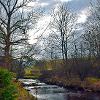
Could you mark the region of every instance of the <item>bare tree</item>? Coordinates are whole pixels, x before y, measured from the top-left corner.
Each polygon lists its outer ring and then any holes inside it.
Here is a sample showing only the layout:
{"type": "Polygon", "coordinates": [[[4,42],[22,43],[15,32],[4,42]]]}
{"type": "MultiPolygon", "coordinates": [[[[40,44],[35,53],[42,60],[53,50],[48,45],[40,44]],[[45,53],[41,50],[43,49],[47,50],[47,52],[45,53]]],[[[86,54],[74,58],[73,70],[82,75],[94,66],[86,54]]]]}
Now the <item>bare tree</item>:
{"type": "Polygon", "coordinates": [[[44,39],[44,43],[43,47],[44,45],[45,56],[49,58],[51,60],[55,60],[57,58],[61,58],[61,48],[60,37],[55,33],[50,33],[48,37],[46,37],[45,41],[44,39]]]}
{"type": "Polygon", "coordinates": [[[5,66],[5,68],[6,66],[9,70],[11,66],[12,57],[12,53],[15,48],[16,51],[16,48],[17,50],[19,43],[21,47],[22,45],[20,44],[24,44],[27,40],[28,39],[27,37],[27,33],[30,28],[34,26],[32,26],[36,21],[36,20],[38,17],[38,13],[36,12],[34,12],[33,8],[30,8],[28,11],[28,3],[32,2],[32,0],[0,0],[0,47],[2,50],[4,58],[5,66]],[[16,47],[17,45],[17,48],[14,47],[16,47]]]}
{"type": "Polygon", "coordinates": [[[63,59],[67,61],[68,57],[68,43],[71,37],[75,27],[75,22],[76,20],[74,14],[73,14],[68,10],[67,5],[62,4],[58,7],[58,11],[54,12],[54,17],[53,15],[54,19],[54,20],[52,24],[53,28],[55,28],[56,29],[59,34],[60,32],[61,41],[62,51],[62,55],[63,59]]]}
{"type": "Polygon", "coordinates": [[[91,9],[93,10],[90,10],[91,14],[91,16],[90,16],[85,24],[85,36],[84,34],[85,43],[87,43],[88,47],[87,45],[89,53],[89,57],[93,57],[92,58],[94,57],[98,59],[99,57],[100,59],[100,1],[98,0],[96,0],[96,3],[95,4],[91,3],[91,9]]]}
{"type": "Polygon", "coordinates": [[[71,39],[73,38],[74,30],[75,32],[75,28],[76,22],[75,24],[76,19],[75,15],[71,12],[69,10],[67,5],[63,4],[62,4],[58,6],[57,11],[54,10],[53,19],[53,21],[51,25],[52,30],[56,30],[56,33],[60,35],[58,35],[60,38],[60,43],[62,55],[63,61],[63,67],[65,67],[61,69],[63,69],[63,73],[65,73],[67,77],[68,79],[70,75],[68,74],[71,72],[70,65],[68,61],[68,57],[70,49],[70,47],[69,47],[71,44],[71,39]]]}

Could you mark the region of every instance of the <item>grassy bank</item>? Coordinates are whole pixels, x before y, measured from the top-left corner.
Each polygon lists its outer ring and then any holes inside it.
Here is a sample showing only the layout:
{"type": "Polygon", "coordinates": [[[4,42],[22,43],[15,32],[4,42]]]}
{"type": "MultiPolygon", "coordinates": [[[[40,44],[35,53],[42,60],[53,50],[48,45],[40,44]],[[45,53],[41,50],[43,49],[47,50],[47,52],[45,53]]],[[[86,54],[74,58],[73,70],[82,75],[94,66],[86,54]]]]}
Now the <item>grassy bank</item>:
{"type": "Polygon", "coordinates": [[[20,82],[14,81],[15,86],[16,85],[18,93],[18,95],[16,99],[17,100],[37,100],[30,94],[29,93],[29,92],[23,88],[20,82]]]}
{"type": "Polygon", "coordinates": [[[31,94],[30,96],[29,92],[22,87],[21,83],[15,80],[16,74],[11,72],[6,69],[0,68],[0,100],[35,100],[35,99],[31,94]]]}

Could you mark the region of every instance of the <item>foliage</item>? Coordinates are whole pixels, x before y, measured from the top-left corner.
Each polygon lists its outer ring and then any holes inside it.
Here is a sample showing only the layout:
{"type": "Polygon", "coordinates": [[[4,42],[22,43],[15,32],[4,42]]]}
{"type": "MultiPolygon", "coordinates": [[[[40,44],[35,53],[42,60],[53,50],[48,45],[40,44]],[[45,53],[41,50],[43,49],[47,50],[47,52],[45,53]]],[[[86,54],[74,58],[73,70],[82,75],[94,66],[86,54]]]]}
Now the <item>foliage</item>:
{"type": "Polygon", "coordinates": [[[17,96],[17,92],[16,87],[13,83],[12,79],[12,75],[8,70],[2,69],[0,67],[0,99],[3,100],[15,100],[16,96],[17,96]]]}
{"type": "Polygon", "coordinates": [[[38,66],[36,67],[37,66],[32,66],[32,68],[30,67],[25,69],[25,73],[24,77],[27,78],[39,78],[41,74],[40,70],[38,66]]]}

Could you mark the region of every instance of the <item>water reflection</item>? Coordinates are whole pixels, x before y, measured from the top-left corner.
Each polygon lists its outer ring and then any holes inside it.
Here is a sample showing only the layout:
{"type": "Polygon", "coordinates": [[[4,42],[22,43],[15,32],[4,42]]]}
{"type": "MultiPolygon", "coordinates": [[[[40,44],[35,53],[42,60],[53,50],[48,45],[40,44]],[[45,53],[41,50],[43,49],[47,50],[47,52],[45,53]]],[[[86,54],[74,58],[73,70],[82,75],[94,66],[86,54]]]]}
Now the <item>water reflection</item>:
{"type": "Polygon", "coordinates": [[[64,100],[100,100],[100,94],[90,93],[85,93],[83,94],[79,95],[81,96],[77,95],[73,95],[75,96],[68,94],[69,95],[65,95],[65,97],[66,99],[64,100]]]}
{"type": "Polygon", "coordinates": [[[36,83],[36,85],[34,86],[26,86],[25,89],[27,89],[29,92],[31,94],[37,98],[37,100],[100,100],[100,94],[94,93],[86,93],[76,92],[72,92],[61,87],[59,87],[55,85],[48,85],[44,83],[42,83],[37,80],[29,80],[25,79],[20,81],[23,82],[25,85],[26,83],[29,84],[27,83],[33,84],[31,83],[36,83]]]}

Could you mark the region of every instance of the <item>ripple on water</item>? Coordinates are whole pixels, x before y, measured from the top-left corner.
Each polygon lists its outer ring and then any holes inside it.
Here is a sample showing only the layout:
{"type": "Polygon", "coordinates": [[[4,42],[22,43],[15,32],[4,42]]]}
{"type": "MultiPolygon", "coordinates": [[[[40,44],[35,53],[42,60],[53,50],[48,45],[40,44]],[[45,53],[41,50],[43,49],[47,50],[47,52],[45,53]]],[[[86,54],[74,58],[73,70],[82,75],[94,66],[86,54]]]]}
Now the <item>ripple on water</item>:
{"type": "Polygon", "coordinates": [[[38,80],[28,79],[21,79],[18,81],[20,81],[25,84],[29,84],[36,83],[36,85],[34,86],[28,86],[24,87],[25,89],[29,91],[29,93],[36,97],[37,98],[39,99],[37,100],[100,100],[100,94],[94,93],[86,93],[82,94],[82,93],[76,91],[76,94],[74,91],[74,93],[70,91],[66,90],[65,89],[55,85],[48,85],[44,83],[42,83],[38,80]]]}

